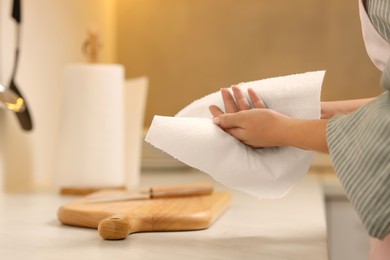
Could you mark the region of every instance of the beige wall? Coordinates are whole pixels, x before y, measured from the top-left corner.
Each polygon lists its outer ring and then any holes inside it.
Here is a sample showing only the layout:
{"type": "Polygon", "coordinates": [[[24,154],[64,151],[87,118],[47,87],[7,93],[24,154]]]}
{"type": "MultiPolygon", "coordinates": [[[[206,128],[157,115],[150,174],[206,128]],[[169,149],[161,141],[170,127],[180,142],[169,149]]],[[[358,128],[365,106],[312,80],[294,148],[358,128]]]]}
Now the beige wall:
{"type": "Polygon", "coordinates": [[[327,73],[323,89],[323,100],[329,100],[366,97],[380,93],[378,83],[380,74],[372,64],[366,55],[361,35],[358,13],[357,1],[321,0],[297,0],[291,1],[277,0],[118,0],[118,62],[125,64],[127,76],[130,77],[147,74],[150,78],[150,87],[145,126],[150,124],[153,114],[173,115],[183,107],[195,99],[233,83],[307,71],[327,69],[327,73]]]}

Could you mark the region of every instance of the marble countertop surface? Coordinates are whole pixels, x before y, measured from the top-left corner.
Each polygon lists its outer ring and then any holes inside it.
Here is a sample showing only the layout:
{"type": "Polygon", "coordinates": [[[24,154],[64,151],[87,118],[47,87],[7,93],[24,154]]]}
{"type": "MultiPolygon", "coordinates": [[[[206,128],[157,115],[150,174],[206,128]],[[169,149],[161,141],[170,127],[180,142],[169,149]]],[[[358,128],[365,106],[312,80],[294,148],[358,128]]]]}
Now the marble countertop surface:
{"type": "MultiPolygon", "coordinates": [[[[61,225],[56,216],[57,209],[63,204],[75,198],[62,196],[55,193],[25,193],[0,195],[0,254],[2,259],[132,259],[225,259],[252,259],[279,260],[284,259],[295,260],[310,259],[323,260],[328,259],[324,193],[316,175],[307,175],[297,186],[282,199],[272,200],[261,200],[240,192],[234,191],[215,183],[215,190],[231,191],[233,196],[232,205],[209,229],[196,231],[135,233],[130,235],[127,239],[118,241],[108,241],[101,239],[96,230],[61,225]]],[[[184,171],[144,172],[141,178],[141,186],[180,184],[204,181],[213,182],[206,174],[191,170],[184,171]]]]}

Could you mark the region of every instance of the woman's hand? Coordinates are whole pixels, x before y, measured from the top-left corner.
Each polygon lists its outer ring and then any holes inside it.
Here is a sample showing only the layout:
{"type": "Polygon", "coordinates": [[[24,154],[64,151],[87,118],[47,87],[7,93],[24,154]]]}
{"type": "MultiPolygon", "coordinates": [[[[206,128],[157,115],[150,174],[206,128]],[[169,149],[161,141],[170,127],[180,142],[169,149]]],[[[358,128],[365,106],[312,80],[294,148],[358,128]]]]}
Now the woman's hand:
{"type": "Polygon", "coordinates": [[[228,133],[236,138],[245,144],[255,148],[266,147],[283,146],[286,133],[288,130],[288,123],[290,118],[275,111],[270,109],[262,109],[257,108],[249,110],[244,110],[234,113],[225,114],[214,118],[214,123],[218,125],[228,133]]]}
{"type": "Polygon", "coordinates": [[[235,99],[233,97],[227,89],[222,89],[221,92],[226,112],[226,114],[218,107],[214,105],[210,106],[210,111],[214,117],[214,122],[228,133],[244,143],[252,147],[269,147],[282,145],[283,133],[286,129],[284,126],[288,121],[289,117],[281,114],[271,109],[267,109],[262,99],[252,89],[248,88],[248,93],[254,107],[252,110],[248,101],[245,97],[242,92],[237,86],[233,86],[232,88],[235,99]]]}
{"type": "MultiPolygon", "coordinates": [[[[235,113],[239,111],[251,109],[250,105],[246,98],[238,87],[234,85],[232,88],[234,96],[236,100],[236,102],[231,94],[228,89],[221,89],[221,92],[226,112],[227,113],[235,113]]],[[[248,93],[254,107],[255,108],[267,108],[261,98],[255,93],[253,89],[249,88],[248,93]]],[[[220,109],[220,108],[212,104],[209,108],[211,113],[215,118],[225,113],[220,109]]]]}
{"type": "Polygon", "coordinates": [[[328,152],[326,137],[326,130],[327,120],[304,120],[292,118],[267,108],[261,98],[252,89],[248,89],[248,93],[254,106],[252,109],[242,92],[237,86],[232,86],[233,92],[236,101],[227,89],[222,89],[221,92],[226,112],[225,114],[219,107],[212,105],[208,108],[214,117],[213,121],[225,131],[242,142],[254,148],[281,146],[290,146],[308,150],[313,150],[323,152],[328,152]]]}

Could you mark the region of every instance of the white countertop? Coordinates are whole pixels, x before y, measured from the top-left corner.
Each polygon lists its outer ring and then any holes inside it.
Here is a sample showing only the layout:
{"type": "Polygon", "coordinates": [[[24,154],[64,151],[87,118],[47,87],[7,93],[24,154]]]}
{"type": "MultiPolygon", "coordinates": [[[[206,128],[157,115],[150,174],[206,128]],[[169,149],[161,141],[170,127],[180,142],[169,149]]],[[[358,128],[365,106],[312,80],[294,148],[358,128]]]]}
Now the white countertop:
{"type": "MultiPolygon", "coordinates": [[[[131,234],[127,239],[118,241],[108,241],[101,239],[96,230],[61,225],[56,218],[56,212],[59,207],[73,198],[50,193],[44,194],[22,194],[0,195],[0,253],[1,259],[117,259],[222,259],[262,259],[269,260],[284,259],[295,260],[310,259],[323,260],[328,259],[324,196],[320,185],[315,176],[308,175],[284,198],[276,200],[260,200],[240,192],[232,191],[233,199],[231,206],[208,230],[175,232],[156,232],[131,234]]],[[[148,172],[142,174],[142,186],[177,184],[205,181],[212,181],[207,175],[194,171],[170,172],[148,172]]],[[[215,183],[216,190],[228,190],[224,187],[215,183]]]]}

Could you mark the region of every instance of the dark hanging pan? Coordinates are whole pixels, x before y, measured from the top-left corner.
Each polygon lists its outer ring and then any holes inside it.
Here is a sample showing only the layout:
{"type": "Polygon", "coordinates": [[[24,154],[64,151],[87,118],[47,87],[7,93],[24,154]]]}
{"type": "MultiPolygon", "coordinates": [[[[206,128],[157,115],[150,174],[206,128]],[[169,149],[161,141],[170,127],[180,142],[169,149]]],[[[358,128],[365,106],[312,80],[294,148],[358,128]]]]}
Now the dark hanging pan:
{"type": "Polygon", "coordinates": [[[24,109],[22,109],[18,112],[15,113],[20,123],[22,128],[27,131],[32,130],[33,126],[32,119],[25,99],[18,88],[15,79],[19,61],[20,49],[20,29],[22,20],[21,5],[21,0],[14,0],[13,3],[12,14],[12,18],[16,21],[17,25],[15,54],[14,60],[14,64],[10,82],[8,88],[18,95],[21,99],[24,105],[24,109]]]}

